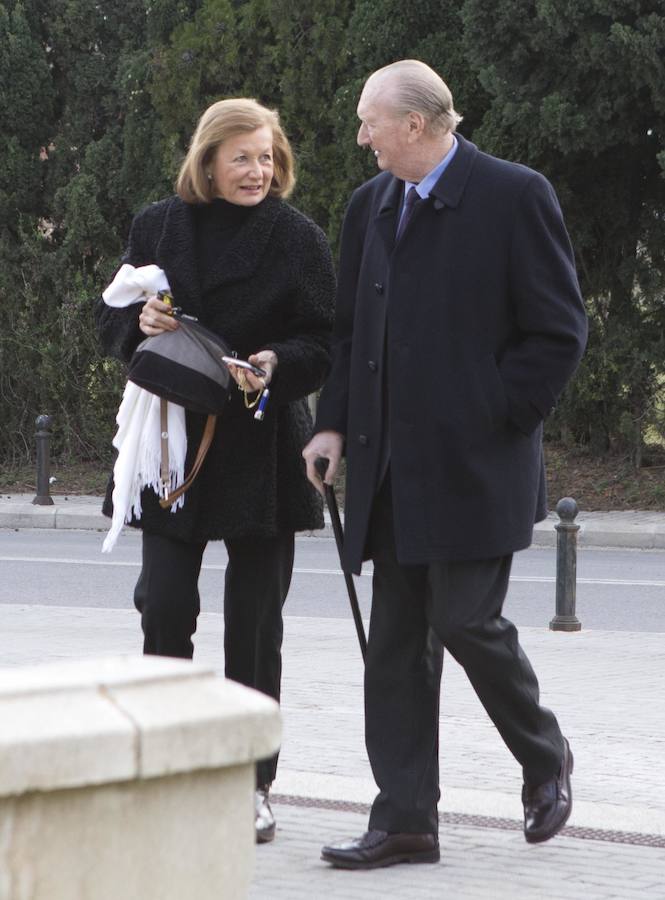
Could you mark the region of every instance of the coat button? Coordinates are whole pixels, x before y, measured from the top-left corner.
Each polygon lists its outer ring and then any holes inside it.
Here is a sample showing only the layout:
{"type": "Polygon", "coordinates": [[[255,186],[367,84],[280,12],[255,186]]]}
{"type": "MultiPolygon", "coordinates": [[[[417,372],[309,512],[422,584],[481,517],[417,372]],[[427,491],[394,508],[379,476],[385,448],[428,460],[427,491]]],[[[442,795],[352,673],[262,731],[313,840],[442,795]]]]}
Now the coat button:
{"type": "Polygon", "coordinates": [[[368,363],[368,367],[370,371],[375,372],[377,371],[378,367],[377,363],[373,360],[369,360],[368,363]]]}
{"type": "Polygon", "coordinates": [[[375,283],[374,285],[375,291],[379,294],[383,294],[384,290],[384,287],[382,283],[375,283]]]}
{"type": "Polygon", "coordinates": [[[360,434],[358,437],[358,441],[360,445],[364,446],[368,446],[369,440],[368,436],[364,434],[360,434]]]}

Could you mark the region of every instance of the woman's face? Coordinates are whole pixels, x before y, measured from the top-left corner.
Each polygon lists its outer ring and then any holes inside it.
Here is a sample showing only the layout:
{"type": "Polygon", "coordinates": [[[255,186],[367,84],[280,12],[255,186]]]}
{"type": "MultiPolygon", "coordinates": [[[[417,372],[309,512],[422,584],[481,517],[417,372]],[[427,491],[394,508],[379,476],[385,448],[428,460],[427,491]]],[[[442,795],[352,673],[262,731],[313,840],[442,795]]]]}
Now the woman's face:
{"type": "Polygon", "coordinates": [[[214,195],[232,203],[245,206],[253,206],[259,204],[267,195],[271,185],[274,170],[273,157],[272,129],[268,126],[262,126],[254,131],[241,133],[227,139],[217,149],[210,166],[214,195]]]}

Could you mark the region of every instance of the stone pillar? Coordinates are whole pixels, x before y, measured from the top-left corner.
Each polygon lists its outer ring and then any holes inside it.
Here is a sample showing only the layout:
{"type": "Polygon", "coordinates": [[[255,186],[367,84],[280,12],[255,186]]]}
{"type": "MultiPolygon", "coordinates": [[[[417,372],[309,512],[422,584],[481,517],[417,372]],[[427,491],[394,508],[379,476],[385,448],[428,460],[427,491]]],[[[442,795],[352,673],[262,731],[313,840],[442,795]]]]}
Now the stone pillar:
{"type": "Polygon", "coordinates": [[[0,899],[5,900],[180,900],[240,900],[248,895],[254,859],[254,762],[278,750],[281,726],[278,705],[267,697],[219,677],[210,669],[185,661],[154,657],[116,657],[0,670],[0,899]]]}

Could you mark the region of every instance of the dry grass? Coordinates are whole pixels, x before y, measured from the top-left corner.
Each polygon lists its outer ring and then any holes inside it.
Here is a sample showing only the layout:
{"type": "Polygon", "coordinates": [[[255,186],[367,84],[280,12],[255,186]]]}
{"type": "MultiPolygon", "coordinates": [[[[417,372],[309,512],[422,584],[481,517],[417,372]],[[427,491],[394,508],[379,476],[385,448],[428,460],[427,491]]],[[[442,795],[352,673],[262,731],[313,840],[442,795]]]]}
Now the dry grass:
{"type": "MultiPolygon", "coordinates": [[[[548,473],[548,490],[550,507],[554,507],[560,498],[571,495],[582,510],[624,510],[628,509],[665,510],[665,451],[661,448],[652,448],[644,454],[645,465],[639,470],[635,470],[627,459],[616,457],[593,458],[583,451],[571,451],[548,443],[545,450],[548,473]]],[[[65,463],[53,462],[50,473],[57,479],[51,486],[51,494],[84,495],[102,495],[105,490],[110,469],[99,463],[65,463]]],[[[35,466],[0,466],[0,493],[36,493],[36,475],[35,466]]],[[[343,503],[343,486],[341,478],[335,488],[339,499],[343,503]]]]}
{"type": "Polygon", "coordinates": [[[626,457],[610,457],[593,458],[583,451],[565,450],[555,445],[548,445],[545,452],[548,475],[549,507],[554,507],[559,499],[569,495],[576,500],[580,509],[589,510],[665,510],[665,453],[661,447],[650,448],[644,455],[644,466],[637,471],[626,457]]]}
{"type": "MultiPolygon", "coordinates": [[[[60,494],[72,496],[81,495],[104,495],[111,469],[99,463],[86,462],[68,463],[53,462],[50,469],[51,475],[55,480],[50,487],[50,493],[55,496],[60,494]]],[[[19,466],[0,466],[0,493],[4,494],[21,493],[34,494],[36,490],[36,466],[21,465],[19,466]]]]}

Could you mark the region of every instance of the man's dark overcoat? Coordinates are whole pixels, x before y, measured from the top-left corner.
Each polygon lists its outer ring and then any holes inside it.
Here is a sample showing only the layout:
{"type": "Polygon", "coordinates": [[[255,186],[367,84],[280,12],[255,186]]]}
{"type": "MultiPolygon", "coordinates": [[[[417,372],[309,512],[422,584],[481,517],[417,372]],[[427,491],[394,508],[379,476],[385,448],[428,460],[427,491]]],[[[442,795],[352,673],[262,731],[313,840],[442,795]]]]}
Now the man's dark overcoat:
{"type": "Polygon", "coordinates": [[[343,225],[332,370],[319,401],[316,431],[332,429],[344,434],[347,471],[345,518],[345,567],[358,573],[365,551],[368,523],[382,456],[389,449],[397,554],[401,564],[422,564],[434,560],[458,560],[499,557],[530,545],[533,524],[546,515],[541,426],[579,362],[586,340],[586,319],[569,240],[555,193],[546,179],[531,169],[488,156],[458,134],[458,151],[427,199],[417,205],[398,243],[394,239],[404,183],[386,172],[363,184],[352,196],[343,225]]]}
{"type": "MultiPolygon", "coordinates": [[[[227,242],[211,270],[200,274],[197,262],[196,209],[175,197],[152,204],[139,213],[133,223],[124,262],[137,266],[157,263],[165,272],[177,305],[225,338],[241,359],[261,349],[274,349],[279,363],[271,385],[271,395],[263,422],[254,421],[253,412],[244,408],[241,392],[235,389],[217,425],[213,442],[198,477],[185,496],[184,507],[174,513],[160,509],[157,496],[149,489],[142,492],[143,517],[132,523],[151,532],[186,541],[199,541],[255,535],[263,536],[324,526],[320,498],[306,478],[300,451],[311,435],[312,421],[305,397],[319,388],[329,367],[334,297],[334,269],[325,235],[314,223],[283,201],[269,196],[245,218],[232,239],[227,242]]],[[[126,361],[144,336],[137,326],[142,303],[123,309],[108,308],[100,298],[94,307],[101,342],[107,353],[126,361]]],[[[188,450],[185,471],[189,472],[206,417],[187,412],[188,450]]],[[[103,509],[111,515],[110,488],[103,509]]]]}

